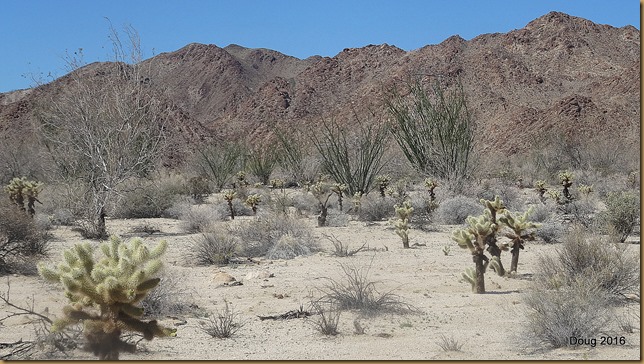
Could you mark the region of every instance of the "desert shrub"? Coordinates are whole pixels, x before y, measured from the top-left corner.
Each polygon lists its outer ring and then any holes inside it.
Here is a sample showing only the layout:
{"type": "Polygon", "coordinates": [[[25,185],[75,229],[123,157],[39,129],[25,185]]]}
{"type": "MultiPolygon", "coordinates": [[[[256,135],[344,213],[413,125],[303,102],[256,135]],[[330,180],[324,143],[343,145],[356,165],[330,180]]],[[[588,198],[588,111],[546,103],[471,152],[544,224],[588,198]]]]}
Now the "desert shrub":
{"type": "Polygon", "coordinates": [[[481,214],[483,210],[483,208],[479,202],[471,198],[461,196],[457,196],[441,202],[436,211],[438,217],[444,224],[451,225],[456,225],[463,224],[468,216],[477,216],[481,214]]]}
{"type": "Polygon", "coordinates": [[[461,351],[462,347],[463,347],[464,343],[461,343],[456,339],[452,336],[448,337],[442,334],[441,334],[439,338],[440,339],[437,344],[442,350],[447,352],[450,351],[461,351]]]}
{"type": "Polygon", "coordinates": [[[624,242],[628,236],[632,233],[635,227],[639,223],[640,211],[640,198],[638,193],[627,191],[608,194],[605,202],[607,207],[606,211],[600,214],[599,219],[603,224],[605,230],[609,229],[616,233],[620,242],[624,242]]]}
{"type": "Polygon", "coordinates": [[[416,309],[412,306],[404,302],[400,296],[391,292],[380,293],[375,286],[380,282],[370,280],[369,273],[372,265],[370,264],[366,267],[357,267],[353,265],[339,264],[344,274],[341,281],[327,278],[328,284],[319,290],[324,294],[319,301],[337,305],[337,309],[356,309],[371,314],[375,314],[383,312],[390,312],[405,313],[414,312],[416,309]]]}
{"type": "Polygon", "coordinates": [[[366,248],[368,244],[364,243],[359,247],[351,250],[349,244],[343,242],[332,235],[327,235],[323,234],[324,238],[328,240],[333,244],[334,250],[332,253],[334,256],[341,257],[345,257],[352,256],[366,248]]]}
{"type": "Polygon", "coordinates": [[[361,221],[382,221],[382,220],[394,217],[395,213],[394,206],[396,202],[394,198],[387,196],[383,198],[374,194],[369,194],[362,197],[360,208],[358,214],[358,219],[361,221]]]}
{"type": "Polygon", "coordinates": [[[581,225],[588,229],[592,228],[594,224],[595,206],[593,199],[583,199],[579,200],[574,200],[558,206],[558,211],[566,215],[570,222],[581,225]]]}
{"type": "Polygon", "coordinates": [[[349,223],[349,215],[343,212],[333,209],[334,210],[329,210],[325,226],[330,227],[347,227],[349,223]]]}
{"type": "Polygon", "coordinates": [[[180,226],[182,230],[189,233],[204,232],[214,221],[223,221],[227,219],[227,214],[225,211],[225,206],[221,205],[213,205],[205,204],[196,206],[188,205],[183,207],[183,211],[179,213],[179,217],[182,222],[180,226]]]}
{"type": "Polygon", "coordinates": [[[538,344],[548,344],[554,347],[575,346],[569,338],[595,338],[599,333],[604,332],[608,324],[614,317],[609,300],[605,293],[590,280],[580,277],[565,286],[555,289],[536,288],[525,295],[524,300],[528,308],[528,323],[526,328],[530,337],[534,339],[538,344]]]}
{"type": "Polygon", "coordinates": [[[535,232],[535,235],[540,238],[546,243],[561,243],[565,230],[561,223],[553,220],[548,220],[540,224],[542,225],[538,227],[535,232]]]}
{"type": "Polygon", "coordinates": [[[565,285],[569,285],[580,279],[592,280],[593,284],[611,297],[620,298],[629,293],[637,291],[640,279],[639,258],[630,251],[628,245],[617,244],[604,237],[589,237],[581,226],[574,226],[564,237],[563,246],[555,250],[554,255],[540,257],[538,263],[540,279],[550,288],[555,288],[565,285]]]}
{"type": "Polygon", "coordinates": [[[12,261],[16,262],[23,261],[29,257],[34,256],[45,255],[49,248],[50,235],[43,227],[39,227],[36,221],[29,216],[27,212],[20,210],[14,205],[3,199],[0,202],[0,272],[9,268],[8,264],[12,261]]]}
{"type": "Polygon", "coordinates": [[[190,296],[181,280],[180,276],[174,273],[165,272],[162,276],[160,282],[155,288],[151,290],[141,302],[141,306],[144,311],[143,315],[147,318],[156,317],[164,317],[170,315],[176,315],[185,313],[189,311],[191,304],[186,299],[190,296]]]}
{"type": "Polygon", "coordinates": [[[532,205],[533,209],[530,215],[531,221],[541,223],[548,221],[553,215],[553,208],[549,205],[537,203],[532,205]]]}
{"type": "Polygon", "coordinates": [[[274,216],[266,214],[262,214],[251,221],[244,221],[231,232],[240,239],[240,255],[252,257],[264,256],[270,259],[289,259],[301,255],[306,255],[319,250],[318,242],[313,235],[311,229],[294,218],[287,216],[274,216]]]}
{"type": "Polygon", "coordinates": [[[236,255],[237,251],[238,243],[235,237],[224,231],[213,229],[209,229],[194,240],[189,249],[188,257],[190,261],[197,265],[221,265],[228,264],[229,260],[236,255]]]}
{"type": "Polygon", "coordinates": [[[217,310],[215,313],[208,316],[206,321],[200,321],[200,329],[213,338],[218,338],[220,339],[232,337],[237,331],[243,327],[245,323],[240,318],[239,313],[235,312],[227,300],[224,300],[225,308],[221,311],[217,310]]]}
{"type": "Polygon", "coordinates": [[[134,186],[127,192],[123,194],[117,205],[112,213],[113,216],[119,218],[155,218],[163,216],[164,212],[180,199],[180,196],[188,194],[188,190],[182,180],[164,178],[158,181],[149,181],[139,182],[138,186],[134,186]]]}
{"type": "Polygon", "coordinates": [[[342,310],[338,306],[338,305],[332,302],[322,302],[317,300],[311,302],[312,310],[318,316],[311,320],[313,326],[316,330],[325,335],[335,336],[339,334],[338,325],[342,310]]]}
{"type": "Polygon", "coordinates": [[[497,195],[504,201],[506,208],[513,210],[522,210],[522,205],[519,196],[519,189],[515,186],[506,181],[499,179],[486,179],[480,183],[476,183],[477,188],[472,187],[472,192],[476,192],[474,196],[478,199],[494,200],[497,195]]]}

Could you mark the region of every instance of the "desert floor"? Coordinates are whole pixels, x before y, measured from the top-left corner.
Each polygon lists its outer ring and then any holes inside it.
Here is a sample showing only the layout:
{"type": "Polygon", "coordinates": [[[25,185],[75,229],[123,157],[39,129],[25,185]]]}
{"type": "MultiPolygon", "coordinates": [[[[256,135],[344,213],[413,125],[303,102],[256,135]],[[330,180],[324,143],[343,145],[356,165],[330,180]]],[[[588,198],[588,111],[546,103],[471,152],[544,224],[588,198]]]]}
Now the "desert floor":
{"type": "MultiPolygon", "coordinates": [[[[316,236],[331,234],[355,248],[366,242],[372,250],[360,252],[350,257],[336,257],[331,254],[333,247],[329,239],[320,239],[324,251],[312,255],[288,260],[258,259],[259,264],[241,264],[218,267],[195,267],[184,257],[187,248],[196,235],[183,234],[176,219],[108,220],[108,228],[111,233],[128,236],[133,226],[150,223],[162,231],[143,238],[150,246],[165,238],[170,246],[165,255],[165,274],[178,278],[182,301],[199,306],[189,313],[160,318],[162,324],[177,328],[177,337],[142,341],[136,354],[122,354],[121,360],[290,360],[359,360],[363,359],[424,360],[640,360],[640,322],[634,322],[634,333],[625,333],[616,328],[608,334],[626,337],[626,345],[622,345],[552,349],[535,346],[526,331],[526,307],[521,298],[532,280],[538,254],[548,252],[556,246],[529,242],[521,253],[518,274],[513,277],[500,277],[490,272],[486,276],[487,294],[472,294],[469,284],[460,280],[461,271],[473,265],[469,252],[461,249],[449,238],[455,226],[438,226],[433,232],[411,230],[410,243],[426,244],[405,250],[388,222],[370,223],[351,221],[347,227],[314,227],[315,217],[301,220],[310,224],[316,236]],[[321,295],[320,291],[331,279],[342,280],[341,263],[366,269],[370,265],[370,278],[375,281],[380,292],[392,291],[420,311],[415,314],[384,314],[365,317],[358,312],[346,311],[340,316],[339,335],[328,337],[318,332],[311,323],[316,317],[282,320],[260,320],[258,316],[277,315],[309,305],[310,300],[321,295]],[[223,309],[224,300],[228,300],[245,324],[232,339],[213,339],[199,328],[205,313],[223,309]],[[225,286],[213,278],[218,271],[229,273],[244,285],[225,286]],[[461,351],[443,351],[439,345],[442,335],[463,344],[461,351]],[[272,276],[268,278],[253,278],[252,272],[268,271],[272,276]],[[355,320],[364,328],[364,334],[355,333],[355,320]],[[446,256],[442,250],[447,245],[452,247],[446,256]]],[[[65,300],[60,289],[35,276],[14,275],[3,276],[1,293],[6,291],[6,282],[11,284],[11,301],[25,305],[33,296],[35,311],[60,316],[65,300]]],[[[0,342],[12,342],[19,339],[34,340],[34,328],[25,315],[4,321],[0,326],[0,342]]],[[[64,249],[83,239],[67,226],[53,230],[54,239],[49,260],[53,263],[60,259],[64,249]]],[[[91,354],[75,349],[66,357],[61,354],[46,359],[94,359],[91,354]]],[[[640,305],[636,303],[627,308],[639,317],[640,305]]],[[[510,254],[504,253],[502,262],[509,268],[510,254]]],[[[12,309],[0,306],[0,318],[12,309]]],[[[634,254],[640,254],[639,245],[630,245],[634,254]]]]}

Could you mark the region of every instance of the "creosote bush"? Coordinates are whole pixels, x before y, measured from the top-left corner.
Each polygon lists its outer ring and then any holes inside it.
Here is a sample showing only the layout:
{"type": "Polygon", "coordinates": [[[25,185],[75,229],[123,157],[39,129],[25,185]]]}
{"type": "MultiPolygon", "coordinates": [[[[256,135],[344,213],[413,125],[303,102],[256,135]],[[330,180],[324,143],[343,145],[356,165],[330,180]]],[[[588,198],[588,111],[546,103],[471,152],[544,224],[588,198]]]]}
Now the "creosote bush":
{"type": "Polygon", "coordinates": [[[122,334],[127,331],[139,333],[147,340],[151,340],[155,337],[174,336],[177,330],[161,327],[155,319],[147,322],[140,320],[145,310],[139,305],[149,292],[159,284],[160,278],[154,277],[162,266],[160,258],[168,245],[164,240],[151,250],[144,245],[141,239],[134,239],[128,244],[113,236],[109,242],[101,245],[102,258],[98,259],[94,258],[94,249],[89,243],[77,244],[72,248],[64,252],[64,261],[55,268],[49,268],[42,264],[38,266],[39,274],[49,282],[62,284],[69,303],[63,310],[64,317],[55,321],[52,327],[53,331],[64,330],[67,326],[82,322],[84,326],[84,334],[87,341],[86,349],[102,360],[118,360],[120,352],[134,352],[137,345],[123,340],[122,334]]]}
{"type": "Polygon", "coordinates": [[[640,214],[640,197],[638,193],[627,191],[609,193],[605,201],[607,208],[606,212],[601,213],[598,220],[604,224],[604,230],[613,231],[618,237],[619,241],[623,243],[632,232],[639,222],[640,214]]]}

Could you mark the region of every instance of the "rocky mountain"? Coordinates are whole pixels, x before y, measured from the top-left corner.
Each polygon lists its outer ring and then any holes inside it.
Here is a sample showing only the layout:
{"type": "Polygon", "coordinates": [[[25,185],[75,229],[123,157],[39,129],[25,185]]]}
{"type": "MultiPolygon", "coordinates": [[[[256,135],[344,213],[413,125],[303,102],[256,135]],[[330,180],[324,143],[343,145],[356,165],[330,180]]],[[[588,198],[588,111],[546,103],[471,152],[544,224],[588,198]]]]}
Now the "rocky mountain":
{"type": "MultiPolygon", "coordinates": [[[[461,81],[477,123],[479,152],[485,152],[493,149],[508,154],[529,148],[540,134],[558,132],[576,139],[600,134],[619,142],[639,143],[640,115],[640,31],[631,26],[617,28],[557,12],[552,12],[529,23],[523,28],[504,33],[484,34],[467,41],[455,35],[440,43],[408,52],[387,44],[346,49],[333,57],[315,56],[302,60],[267,49],[249,49],[234,44],[223,48],[214,45],[190,44],[174,52],[160,54],[143,62],[150,70],[150,83],[173,104],[181,130],[190,131],[189,138],[230,137],[246,135],[257,138],[268,133],[274,125],[315,127],[323,118],[334,118],[341,122],[353,123],[353,115],[360,115],[369,110],[386,117],[382,101],[386,91],[401,84],[410,75],[423,75],[429,82],[433,78],[461,81]]],[[[0,131],[28,126],[37,101],[65,87],[65,76],[37,88],[0,94],[0,131]]]]}

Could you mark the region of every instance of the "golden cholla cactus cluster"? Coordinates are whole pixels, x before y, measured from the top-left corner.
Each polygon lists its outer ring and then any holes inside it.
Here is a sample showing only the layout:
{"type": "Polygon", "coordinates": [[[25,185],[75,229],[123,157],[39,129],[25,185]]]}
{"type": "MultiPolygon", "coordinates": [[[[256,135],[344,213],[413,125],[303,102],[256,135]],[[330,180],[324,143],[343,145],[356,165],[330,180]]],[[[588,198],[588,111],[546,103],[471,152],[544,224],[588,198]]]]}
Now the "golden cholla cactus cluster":
{"type": "Polygon", "coordinates": [[[397,220],[394,221],[394,227],[397,234],[401,237],[403,244],[403,248],[409,248],[409,220],[414,210],[410,201],[406,200],[400,205],[396,205],[394,206],[397,217],[397,220]]]}
{"type": "Polygon", "coordinates": [[[35,202],[40,202],[37,198],[42,189],[43,183],[29,180],[25,177],[18,178],[16,177],[11,180],[9,184],[4,187],[4,191],[9,194],[10,199],[17,207],[23,211],[27,211],[32,216],[36,213],[34,208],[35,202]],[[27,208],[25,209],[24,203],[27,198],[27,208]]]}
{"type": "Polygon", "coordinates": [[[134,344],[123,341],[120,335],[125,331],[141,333],[145,339],[151,340],[155,337],[174,336],[175,330],[162,327],[154,320],[147,322],[141,320],[143,309],[139,304],[161,280],[155,276],[162,267],[161,257],[167,246],[165,241],[160,242],[154,249],[148,249],[140,239],[132,239],[128,245],[115,236],[99,247],[104,257],[95,260],[94,248],[88,243],[77,244],[71,249],[64,251],[64,261],[54,268],[46,267],[43,263],[38,266],[39,274],[48,281],[62,284],[70,304],[63,309],[64,317],[55,321],[52,330],[61,330],[72,324],[82,322],[84,326],[84,334],[87,340],[87,348],[102,360],[117,360],[120,352],[133,352],[136,348],[134,344]]]}

